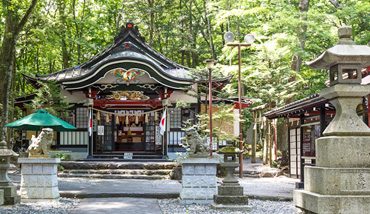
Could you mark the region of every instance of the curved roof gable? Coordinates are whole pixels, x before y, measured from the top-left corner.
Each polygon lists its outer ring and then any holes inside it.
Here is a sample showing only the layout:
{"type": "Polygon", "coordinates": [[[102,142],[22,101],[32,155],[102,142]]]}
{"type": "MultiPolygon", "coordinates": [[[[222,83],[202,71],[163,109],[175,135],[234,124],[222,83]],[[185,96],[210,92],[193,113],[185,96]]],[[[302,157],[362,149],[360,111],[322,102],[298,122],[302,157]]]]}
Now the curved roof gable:
{"type": "Polygon", "coordinates": [[[114,43],[109,47],[91,59],[80,65],[57,72],[51,74],[33,77],[24,75],[29,80],[33,82],[39,81],[55,81],[62,84],[67,90],[80,89],[93,84],[106,75],[108,71],[117,68],[122,68],[128,70],[132,68],[136,68],[145,70],[151,78],[162,84],[171,88],[182,88],[191,84],[192,81],[189,75],[189,69],[172,61],[145,43],[145,40],[138,31],[138,27],[133,25],[132,23],[127,23],[126,26],[122,26],[120,33],[114,39],[114,43]]]}

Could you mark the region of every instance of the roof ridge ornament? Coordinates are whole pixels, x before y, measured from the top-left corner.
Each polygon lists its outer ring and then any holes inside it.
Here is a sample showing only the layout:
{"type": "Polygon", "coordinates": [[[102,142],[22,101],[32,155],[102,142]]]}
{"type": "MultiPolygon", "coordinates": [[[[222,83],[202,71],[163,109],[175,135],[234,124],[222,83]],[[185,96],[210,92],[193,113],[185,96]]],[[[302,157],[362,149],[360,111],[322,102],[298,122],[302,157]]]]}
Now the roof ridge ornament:
{"type": "Polygon", "coordinates": [[[123,38],[128,32],[131,32],[139,39],[144,43],[145,43],[145,38],[142,36],[141,35],[139,31],[138,26],[137,26],[132,23],[129,22],[125,24],[127,25],[122,25],[122,26],[119,33],[114,39],[115,43],[118,43],[122,37],[123,38]]]}

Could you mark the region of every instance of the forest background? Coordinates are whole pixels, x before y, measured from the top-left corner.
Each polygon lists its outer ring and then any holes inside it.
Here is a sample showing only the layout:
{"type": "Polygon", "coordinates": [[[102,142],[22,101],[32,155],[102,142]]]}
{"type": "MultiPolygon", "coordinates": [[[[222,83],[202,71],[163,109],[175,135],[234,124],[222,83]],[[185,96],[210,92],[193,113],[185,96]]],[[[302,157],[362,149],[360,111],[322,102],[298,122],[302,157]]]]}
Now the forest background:
{"type": "MultiPolygon", "coordinates": [[[[353,27],[353,38],[357,44],[367,44],[370,40],[370,1],[349,0],[171,0],[0,0],[0,41],[1,45],[0,60],[0,103],[11,106],[15,97],[36,92],[21,75],[24,74],[32,76],[52,73],[81,64],[111,45],[121,26],[128,22],[138,25],[141,33],[146,39],[146,43],[172,60],[190,68],[205,67],[203,61],[209,59],[218,59],[217,68],[223,75],[237,74],[238,69],[237,48],[226,47],[223,37],[225,32],[231,31],[235,34],[236,40],[242,42],[245,35],[251,32],[257,40],[249,47],[242,50],[242,96],[254,98],[254,106],[266,103],[270,108],[275,105],[280,106],[320,91],[328,77],[327,71],[309,69],[304,62],[318,57],[321,53],[336,44],[337,38],[337,28],[344,24],[353,27]]],[[[1,128],[8,122],[8,118],[14,119],[14,109],[9,108],[10,111],[2,111],[1,128]]],[[[237,75],[225,89],[230,94],[237,94],[237,75]]],[[[251,117],[247,109],[244,113],[248,125],[251,117]]]]}

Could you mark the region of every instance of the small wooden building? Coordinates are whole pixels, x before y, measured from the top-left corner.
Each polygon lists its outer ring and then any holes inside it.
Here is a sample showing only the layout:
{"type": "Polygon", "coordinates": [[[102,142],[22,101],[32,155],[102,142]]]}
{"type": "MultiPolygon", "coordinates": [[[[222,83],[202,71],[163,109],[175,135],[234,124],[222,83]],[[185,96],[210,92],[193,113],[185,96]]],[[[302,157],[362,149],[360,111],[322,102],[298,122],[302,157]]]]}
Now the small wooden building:
{"type": "MultiPolygon", "coordinates": [[[[289,173],[291,177],[301,178],[301,182],[297,185],[297,189],[303,187],[304,173],[303,169],[305,165],[315,165],[315,140],[320,137],[327,126],[335,116],[336,111],[333,105],[326,99],[319,96],[319,93],[318,93],[305,98],[267,112],[264,114],[267,119],[285,118],[286,125],[288,128],[288,143],[289,165],[289,173]]],[[[370,106],[369,101],[369,96],[365,96],[363,103],[358,105],[357,110],[358,115],[362,118],[365,123],[369,126],[370,106]]],[[[362,71],[362,84],[370,84],[370,67],[368,67],[362,71]]]]}

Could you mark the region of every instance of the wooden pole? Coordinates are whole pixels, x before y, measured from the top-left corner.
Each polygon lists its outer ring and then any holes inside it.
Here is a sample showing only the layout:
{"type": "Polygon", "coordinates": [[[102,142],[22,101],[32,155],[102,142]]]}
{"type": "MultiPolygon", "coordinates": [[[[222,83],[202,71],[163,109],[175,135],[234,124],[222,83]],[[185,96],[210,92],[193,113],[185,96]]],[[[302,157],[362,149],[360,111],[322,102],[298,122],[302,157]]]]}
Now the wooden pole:
{"type": "Polygon", "coordinates": [[[272,157],[272,151],[273,143],[272,138],[273,140],[272,131],[272,124],[270,123],[268,124],[269,136],[269,160],[270,166],[271,168],[273,164],[272,157]]]}
{"type": "MultiPolygon", "coordinates": [[[[268,121],[262,121],[262,122],[264,125],[263,129],[264,133],[263,132],[264,136],[264,140],[263,153],[263,164],[266,165],[268,164],[268,140],[266,128],[267,124],[265,123],[268,121]]],[[[262,129],[261,130],[262,132],[262,129]]]]}
{"type": "MultiPolygon", "coordinates": [[[[238,80],[239,101],[239,149],[242,150],[243,150],[243,143],[242,124],[242,114],[241,95],[241,45],[238,46],[239,61],[239,65],[238,80]]],[[[239,177],[242,178],[243,176],[243,154],[242,152],[239,156],[239,165],[240,163],[239,170],[239,177]]]]}
{"type": "MultiPolygon", "coordinates": [[[[238,60],[239,64],[238,81],[239,100],[239,149],[242,150],[243,150],[243,144],[242,125],[242,117],[241,113],[242,108],[241,101],[241,47],[244,46],[250,46],[250,44],[227,44],[227,46],[228,46],[238,47],[238,60]]],[[[243,176],[243,154],[242,152],[239,156],[239,165],[240,163],[239,170],[239,177],[242,178],[243,176]]]]}

